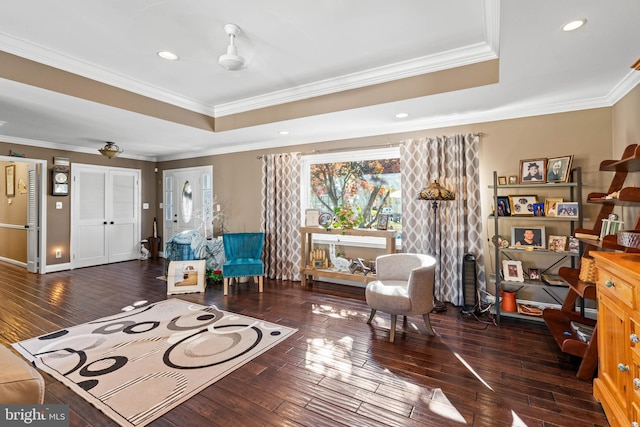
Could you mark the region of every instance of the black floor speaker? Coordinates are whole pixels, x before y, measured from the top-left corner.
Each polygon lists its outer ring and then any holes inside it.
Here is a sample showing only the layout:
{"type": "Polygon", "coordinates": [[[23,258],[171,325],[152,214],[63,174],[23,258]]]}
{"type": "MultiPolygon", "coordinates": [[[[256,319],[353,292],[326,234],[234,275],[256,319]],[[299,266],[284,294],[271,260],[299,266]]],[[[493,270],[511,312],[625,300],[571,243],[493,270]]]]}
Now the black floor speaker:
{"type": "Polygon", "coordinates": [[[466,254],[463,256],[462,275],[462,284],[464,304],[463,310],[468,311],[476,309],[478,304],[477,297],[478,299],[477,284],[476,259],[474,255],[470,254],[466,254]]]}

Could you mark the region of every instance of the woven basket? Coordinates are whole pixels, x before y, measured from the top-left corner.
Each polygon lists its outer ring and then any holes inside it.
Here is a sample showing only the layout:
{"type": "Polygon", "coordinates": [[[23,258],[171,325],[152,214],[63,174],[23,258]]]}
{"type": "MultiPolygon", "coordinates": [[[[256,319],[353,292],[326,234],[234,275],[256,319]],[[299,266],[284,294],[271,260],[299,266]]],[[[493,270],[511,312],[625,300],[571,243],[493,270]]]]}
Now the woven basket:
{"type": "Polygon", "coordinates": [[[581,260],[581,266],[579,275],[579,279],[584,282],[591,283],[596,283],[596,269],[595,260],[592,258],[587,258],[583,257],[581,260]]]}
{"type": "Polygon", "coordinates": [[[640,247],[640,230],[620,230],[617,235],[617,243],[622,246],[639,249],[640,247]]]}

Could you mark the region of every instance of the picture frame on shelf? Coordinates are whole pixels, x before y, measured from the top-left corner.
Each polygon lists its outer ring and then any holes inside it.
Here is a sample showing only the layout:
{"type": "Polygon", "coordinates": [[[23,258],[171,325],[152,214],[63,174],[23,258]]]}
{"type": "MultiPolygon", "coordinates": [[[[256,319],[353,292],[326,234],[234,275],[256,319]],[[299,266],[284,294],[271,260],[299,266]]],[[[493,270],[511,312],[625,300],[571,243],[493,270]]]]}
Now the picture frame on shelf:
{"type": "Polygon", "coordinates": [[[330,226],[333,221],[333,217],[332,213],[324,212],[320,214],[319,219],[319,225],[326,228],[330,226]]]}
{"type": "Polygon", "coordinates": [[[510,205],[511,209],[511,216],[534,216],[534,204],[538,202],[537,196],[533,195],[516,195],[514,196],[509,196],[510,205]]]}
{"type": "Polygon", "coordinates": [[[568,243],[568,250],[570,253],[579,254],[580,250],[580,243],[578,238],[569,236],[568,243]]]}
{"type": "Polygon", "coordinates": [[[318,209],[306,209],[305,212],[305,226],[310,227],[315,227],[320,225],[319,219],[320,215],[320,210],[318,209]]]}
{"type": "Polygon", "coordinates": [[[546,172],[547,158],[539,158],[537,159],[532,159],[520,160],[520,184],[538,184],[546,182],[546,172]]]}
{"type": "Polygon", "coordinates": [[[389,221],[390,215],[388,214],[380,214],[378,215],[377,226],[377,230],[387,230],[388,228],[389,221]]]}
{"type": "Polygon", "coordinates": [[[558,204],[558,210],[557,217],[574,218],[579,218],[579,206],[577,202],[563,202],[558,204]]]}
{"type": "Polygon", "coordinates": [[[547,161],[547,170],[546,181],[549,183],[563,183],[568,182],[569,175],[571,168],[573,157],[573,155],[566,156],[550,158],[547,161]]]}
{"type": "Polygon", "coordinates": [[[538,216],[541,217],[545,216],[545,204],[543,203],[536,203],[533,205],[534,215],[534,216],[538,216]]]}
{"type": "Polygon", "coordinates": [[[567,236],[550,235],[549,237],[547,250],[555,252],[565,252],[567,243],[567,236]]]}
{"type": "Polygon", "coordinates": [[[563,202],[565,200],[562,198],[546,198],[545,201],[545,216],[552,217],[553,217],[557,216],[558,208],[558,204],[563,202]]]}
{"type": "Polygon", "coordinates": [[[205,278],[206,264],[206,260],[191,260],[187,261],[170,261],[167,272],[167,295],[204,292],[206,284],[205,278]]]}
{"type": "Polygon", "coordinates": [[[516,175],[512,175],[508,177],[508,184],[511,185],[517,185],[519,181],[518,180],[518,176],[516,175]]]}
{"type": "Polygon", "coordinates": [[[534,226],[530,227],[514,226],[511,230],[511,246],[517,248],[521,248],[525,249],[529,248],[534,249],[546,249],[546,228],[543,226],[534,226]]]}
{"type": "Polygon", "coordinates": [[[508,196],[498,196],[497,199],[497,209],[498,207],[497,214],[499,216],[511,216],[511,207],[510,203],[509,198],[508,196]]]}
{"type": "Polygon", "coordinates": [[[522,261],[510,260],[502,260],[503,272],[503,276],[505,281],[524,282],[524,278],[522,265],[522,261]]]}
{"type": "Polygon", "coordinates": [[[528,271],[528,276],[529,280],[534,280],[538,281],[541,280],[541,272],[539,268],[529,268],[528,271]]]}
{"type": "Polygon", "coordinates": [[[498,185],[507,185],[507,177],[505,176],[498,176],[497,181],[498,179],[498,185]]]}

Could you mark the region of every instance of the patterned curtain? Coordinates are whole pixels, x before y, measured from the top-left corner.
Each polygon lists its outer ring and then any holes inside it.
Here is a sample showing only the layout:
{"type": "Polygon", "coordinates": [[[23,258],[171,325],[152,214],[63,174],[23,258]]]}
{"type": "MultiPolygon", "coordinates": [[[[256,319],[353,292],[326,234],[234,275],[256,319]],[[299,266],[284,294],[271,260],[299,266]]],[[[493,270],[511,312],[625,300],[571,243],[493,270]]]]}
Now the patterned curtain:
{"type": "Polygon", "coordinates": [[[469,134],[405,141],[400,146],[402,197],[403,214],[402,223],[402,241],[403,251],[431,254],[441,261],[436,269],[436,296],[442,301],[446,301],[458,306],[464,305],[462,278],[462,259],[465,254],[475,255],[479,289],[486,289],[484,266],[479,178],[479,136],[469,134]],[[439,201],[435,211],[431,201],[417,200],[419,191],[436,180],[445,187],[454,192],[456,197],[455,201],[439,201]]]}
{"type": "Polygon", "coordinates": [[[300,191],[301,157],[299,153],[285,153],[287,154],[263,155],[262,174],[261,229],[265,231],[265,243],[264,250],[265,274],[267,278],[286,280],[300,280],[301,247],[299,227],[300,223],[300,191]]]}

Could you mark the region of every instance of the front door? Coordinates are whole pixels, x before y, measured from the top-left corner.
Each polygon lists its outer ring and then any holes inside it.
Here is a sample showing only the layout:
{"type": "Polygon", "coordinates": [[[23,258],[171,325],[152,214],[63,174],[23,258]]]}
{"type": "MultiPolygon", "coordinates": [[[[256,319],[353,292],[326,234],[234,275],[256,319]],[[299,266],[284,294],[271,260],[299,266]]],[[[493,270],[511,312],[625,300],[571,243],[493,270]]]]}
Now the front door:
{"type": "Polygon", "coordinates": [[[164,215],[164,228],[165,242],[169,241],[174,235],[187,230],[198,230],[203,237],[210,237],[212,233],[212,186],[211,182],[212,172],[212,166],[198,167],[163,171],[164,215]]]}

